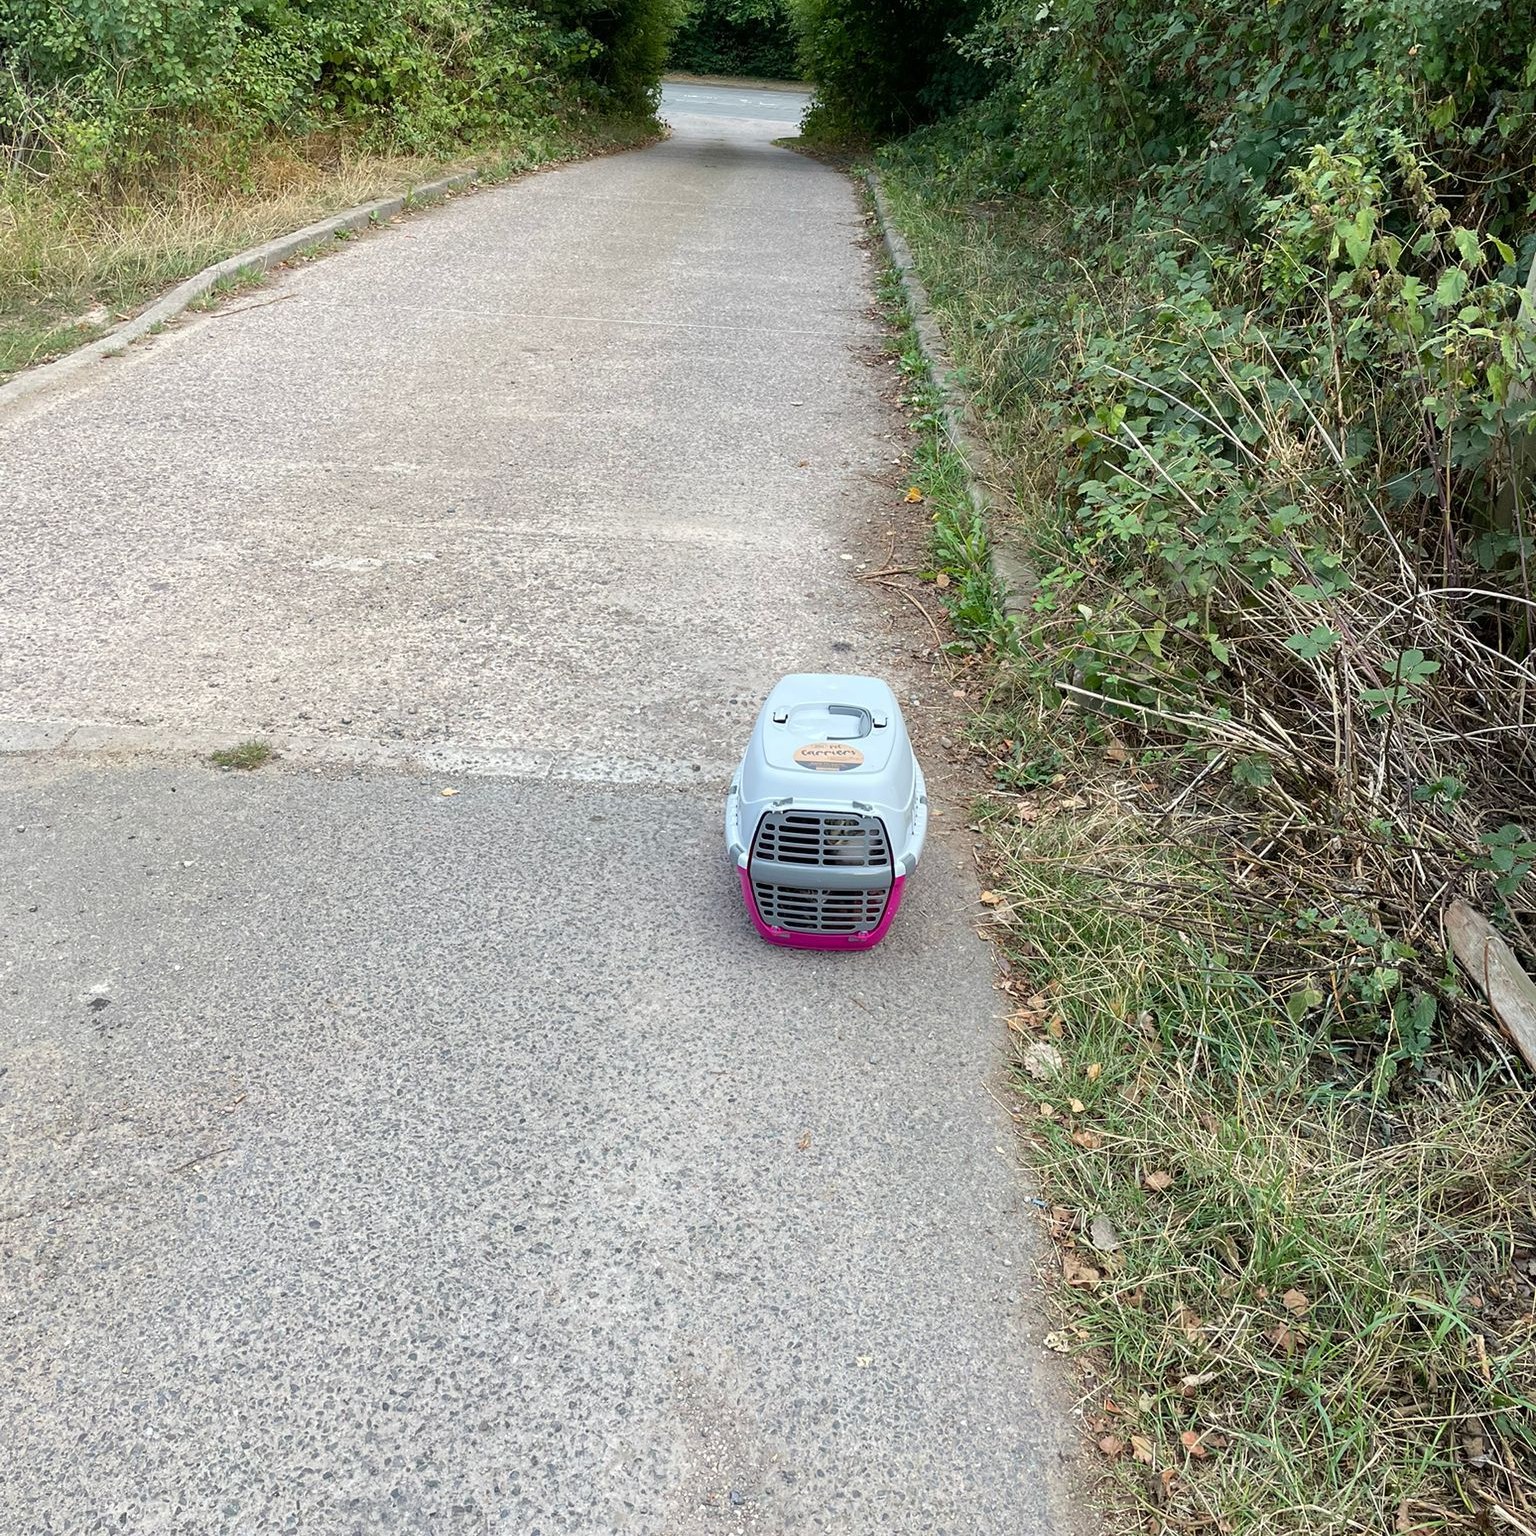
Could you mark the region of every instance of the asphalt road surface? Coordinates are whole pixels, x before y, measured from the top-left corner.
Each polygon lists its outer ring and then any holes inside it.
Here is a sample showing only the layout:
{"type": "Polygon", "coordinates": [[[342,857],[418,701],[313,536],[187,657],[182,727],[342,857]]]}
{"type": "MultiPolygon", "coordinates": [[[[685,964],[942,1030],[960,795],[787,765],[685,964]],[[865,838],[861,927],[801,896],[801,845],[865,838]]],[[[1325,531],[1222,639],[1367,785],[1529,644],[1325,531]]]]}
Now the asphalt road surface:
{"type": "Polygon", "coordinates": [[[799,116],[794,96],[691,86],[670,91],[671,141],[455,200],[185,323],[0,420],[0,1345],[0,1531],[20,1533],[646,1533],[1029,1533],[1078,1528],[1063,1463],[1076,1439],[1045,1331],[1028,1197],[997,1087],[1004,1033],[962,847],[935,838],[888,943],[857,957],[772,951],[752,936],[722,854],[721,797],[759,699],[784,670],[870,670],[896,681],[923,744],[931,675],[913,662],[914,632],[855,571],[880,558],[899,434],[882,401],[859,201],[845,178],[770,142],[799,116]],[[256,733],[280,744],[282,759],[254,773],[216,772],[199,753],[256,733]]]}
{"type": "Polygon", "coordinates": [[[668,81],[663,88],[663,117],[677,129],[701,136],[719,132],[723,120],[738,132],[743,125],[761,126],[774,125],[775,136],[793,135],[808,104],[809,93],[781,88],[755,89],[733,85],[702,85],[687,81],[668,81]]]}

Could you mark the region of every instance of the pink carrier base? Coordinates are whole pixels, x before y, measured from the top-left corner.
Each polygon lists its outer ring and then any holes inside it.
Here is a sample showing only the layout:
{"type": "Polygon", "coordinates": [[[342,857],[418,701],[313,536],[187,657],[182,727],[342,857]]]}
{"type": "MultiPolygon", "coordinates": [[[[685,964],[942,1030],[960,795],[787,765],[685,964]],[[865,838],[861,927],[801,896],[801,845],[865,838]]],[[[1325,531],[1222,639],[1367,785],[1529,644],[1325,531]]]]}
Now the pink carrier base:
{"type": "Polygon", "coordinates": [[[769,943],[786,947],[830,951],[857,951],[872,948],[884,938],[900,906],[905,876],[898,876],[894,879],[884,911],[877,926],[866,932],[842,935],[804,934],[768,925],[760,918],[752,890],[748,868],[738,865],[742,895],[748,913],[760,937],[769,943]]]}

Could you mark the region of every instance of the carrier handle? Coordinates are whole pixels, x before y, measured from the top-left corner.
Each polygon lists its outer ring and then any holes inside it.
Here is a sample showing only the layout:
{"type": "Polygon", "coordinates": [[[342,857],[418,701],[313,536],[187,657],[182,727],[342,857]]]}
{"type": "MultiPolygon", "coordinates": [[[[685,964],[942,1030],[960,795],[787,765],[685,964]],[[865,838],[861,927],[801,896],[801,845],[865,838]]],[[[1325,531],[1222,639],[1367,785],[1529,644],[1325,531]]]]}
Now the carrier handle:
{"type": "Polygon", "coordinates": [[[872,728],[873,720],[870,711],[859,706],[836,703],[827,705],[827,712],[832,715],[845,715],[857,719],[860,723],[859,729],[851,736],[832,736],[833,740],[849,740],[860,739],[869,734],[872,728]]]}

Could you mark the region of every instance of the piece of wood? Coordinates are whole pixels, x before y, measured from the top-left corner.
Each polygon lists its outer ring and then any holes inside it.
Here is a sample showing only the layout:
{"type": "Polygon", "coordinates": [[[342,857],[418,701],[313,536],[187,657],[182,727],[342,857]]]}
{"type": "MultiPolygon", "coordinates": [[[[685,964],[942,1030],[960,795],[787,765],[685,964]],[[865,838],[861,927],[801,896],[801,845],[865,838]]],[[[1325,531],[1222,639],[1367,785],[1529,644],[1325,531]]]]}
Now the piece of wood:
{"type": "Polygon", "coordinates": [[[1493,1012],[1529,1066],[1536,1070],[1536,982],[1524,971],[1510,946],[1482,915],[1458,897],[1444,912],[1444,926],[1454,955],[1486,995],[1493,1012]]]}

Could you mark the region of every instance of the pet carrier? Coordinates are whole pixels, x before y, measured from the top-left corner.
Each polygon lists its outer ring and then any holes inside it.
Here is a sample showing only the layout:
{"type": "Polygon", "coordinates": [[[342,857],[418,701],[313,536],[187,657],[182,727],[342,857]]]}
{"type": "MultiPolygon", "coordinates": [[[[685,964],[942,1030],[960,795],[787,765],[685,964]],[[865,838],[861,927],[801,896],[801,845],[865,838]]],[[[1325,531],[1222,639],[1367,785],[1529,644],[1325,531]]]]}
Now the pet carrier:
{"type": "Polygon", "coordinates": [[[874,678],[825,674],[795,674],[781,679],[764,702],[726,804],[726,833],[729,852],[737,866],[744,901],[759,935],[771,943],[814,949],[854,950],[872,947],[886,935],[922,848],[927,822],[926,790],[895,696],[886,684],[874,678]]]}

